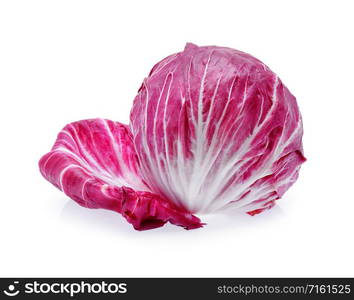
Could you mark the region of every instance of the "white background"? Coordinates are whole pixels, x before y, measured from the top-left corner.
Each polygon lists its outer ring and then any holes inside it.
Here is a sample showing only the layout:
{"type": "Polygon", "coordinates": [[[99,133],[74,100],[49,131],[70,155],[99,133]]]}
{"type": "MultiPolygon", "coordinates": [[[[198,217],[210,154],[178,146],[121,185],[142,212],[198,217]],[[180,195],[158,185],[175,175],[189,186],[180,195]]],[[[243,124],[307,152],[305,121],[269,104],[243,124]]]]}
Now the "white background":
{"type": "Polygon", "coordinates": [[[0,1],[0,186],[0,276],[264,276],[354,276],[354,230],[353,161],[354,118],[353,1],[150,1],[0,1]],[[203,229],[189,231],[170,225],[152,231],[136,232],[120,215],[109,211],[85,209],[77,205],[41,177],[37,164],[40,157],[50,149],[59,130],[67,123],[85,118],[100,117],[127,122],[132,101],[142,80],[156,62],[168,55],[182,50],[186,41],[202,45],[216,45],[232,47],[250,53],[263,61],[277,73],[297,98],[304,120],[304,148],[308,161],[304,164],[298,181],[286,194],[277,207],[258,216],[235,215],[201,216],[209,224],[203,229]]]}

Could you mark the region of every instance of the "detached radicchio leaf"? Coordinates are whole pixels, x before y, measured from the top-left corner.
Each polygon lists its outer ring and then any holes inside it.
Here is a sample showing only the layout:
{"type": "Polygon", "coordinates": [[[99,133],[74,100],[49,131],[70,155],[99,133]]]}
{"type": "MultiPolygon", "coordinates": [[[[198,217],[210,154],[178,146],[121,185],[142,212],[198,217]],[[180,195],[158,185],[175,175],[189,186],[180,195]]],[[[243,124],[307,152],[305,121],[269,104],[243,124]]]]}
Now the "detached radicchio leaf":
{"type": "Polygon", "coordinates": [[[302,149],[302,120],[295,98],[276,75],[259,60],[243,52],[228,48],[211,46],[201,47],[188,43],[184,51],[170,56],[155,65],[143,83],[134,101],[130,119],[130,125],[134,138],[134,143],[141,166],[141,174],[152,190],[191,212],[211,212],[227,209],[237,209],[253,215],[271,207],[297,179],[300,166],[305,160],[302,149]]]}
{"type": "Polygon", "coordinates": [[[156,228],[162,226],[167,222],[189,229],[197,228],[202,226],[199,219],[160,196],[152,192],[145,182],[141,178],[139,172],[139,165],[129,127],[120,123],[102,119],[90,119],[68,124],[59,134],[51,151],[42,157],[39,163],[40,171],[45,178],[79,204],[89,208],[101,208],[115,211],[122,214],[137,230],[143,230],[156,228]]]}

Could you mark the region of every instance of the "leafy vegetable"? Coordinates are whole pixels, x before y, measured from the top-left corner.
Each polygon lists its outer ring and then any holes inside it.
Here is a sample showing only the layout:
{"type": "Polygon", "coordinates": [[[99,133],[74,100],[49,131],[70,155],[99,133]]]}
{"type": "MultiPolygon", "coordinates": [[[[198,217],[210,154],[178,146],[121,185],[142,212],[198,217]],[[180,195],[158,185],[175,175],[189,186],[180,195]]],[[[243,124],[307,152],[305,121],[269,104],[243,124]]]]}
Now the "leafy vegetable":
{"type": "Polygon", "coordinates": [[[260,61],[248,54],[233,49],[213,46],[202,47],[187,43],[184,51],[170,56],[157,63],[143,82],[134,101],[130,119],[130,128],[120,123],[101,119],[84,120],[67,125],[59,134],[54,148],[39,161],[40,171],[45,178],[82,206],[109,209],[120,213],[138,230],[150,229],[162,226],[167,222],[189,229],[201,227],[203,223],[191,213],[206,213],[229,209],[235,209],[253,215],[271,207],[297,179],[301,164],[305,161],[302,148],[302,120],[295,98],[272,71],[260,61]]]}
{"type": "Polygon", "coordinates": [[[138,230],[150,229],[162,226],[168,221],[174,224],[190,229],[202,226],[199,219],[184,210],[177,208],[174,204],[151,192],[149,188],[139,176],[139,165],[132,141],[130,132],[127,126],[120,123],[101,119],[93,119],[72,123],[66,126],[59,134],[53,149],[40,160],[39,164],[42,175],[49,181],[71,198],[81,205],[90,208],[102,208],[119,212],[138,230]]]}
{"type": "Polygon", "coordinates": [[[144,81],[135,99],[131,114],[131,127],[138,156],[141,164],[142,176],[152,190],[191,212],[209,212],[234,208],[248,212],[253,215],[271,207],[297,179],[300,166],[304,160],[301,141],[302,133],[302,121],[295,98],[270,69],[257,59],[245,53],[233,49],[218,47],[198,47],[192,44],[188,44],[183,52],[170,56],[155,65],[150,74],[144,81]]]}

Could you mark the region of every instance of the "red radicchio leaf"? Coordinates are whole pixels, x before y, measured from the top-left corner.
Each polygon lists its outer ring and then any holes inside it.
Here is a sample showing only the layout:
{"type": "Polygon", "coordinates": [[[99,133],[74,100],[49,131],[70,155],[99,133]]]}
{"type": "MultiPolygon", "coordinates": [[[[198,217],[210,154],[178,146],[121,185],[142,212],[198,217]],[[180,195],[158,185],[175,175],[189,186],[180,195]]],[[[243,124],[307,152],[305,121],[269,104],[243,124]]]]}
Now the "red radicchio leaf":
{"type": "Polygon", "coordinates": [[[79,204],[89,208],[101,208],[115,211],[122,214],[137,230],[145,230],[160,227],[167,222],[189,229],[197,228],[203,225],[198,218],[188,212],[156,194],[152,193],[147,185],[141,178],[139,171],[139,164],[129,128],[125,125],[120,123],[102,119],[93,119],[75,122],[65,126],[58,136],[52,150],[41,158],[39,165],[42,175],[50,182],[79,204]]]}

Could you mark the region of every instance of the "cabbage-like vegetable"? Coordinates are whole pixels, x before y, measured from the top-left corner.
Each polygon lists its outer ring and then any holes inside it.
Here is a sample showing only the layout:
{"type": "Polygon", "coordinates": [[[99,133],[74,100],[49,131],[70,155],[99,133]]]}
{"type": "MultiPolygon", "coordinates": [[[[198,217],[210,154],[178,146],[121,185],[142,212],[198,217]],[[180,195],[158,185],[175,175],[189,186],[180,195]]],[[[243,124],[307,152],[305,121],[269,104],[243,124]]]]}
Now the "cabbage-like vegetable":
{"type": "Polygon", "coordinates": [[[162,226],[168,221],[176,225],[191,229],[202,226],[199,219],[183,209],[177,208],[174,204],[151,192],[139,175],[139,165],[132,140],[129,128],[120,123],[102,119],[91,119],[68,124],[59,134],[56,142],[51,151],[42,157],[39,163],[41,173],[49,181],[80,205],[90,208],[101,208],[115,211],[120,213],[138,230],[150,229],[162,226]]]}
{"type": "Polygon", "coordinates": [[[39,161],[40,171],[45,178],[82,206],[108,209],[121,213],[138,231],[162,226],[167,222],[189,229],[197,228],[203,225],[193,213],[213,212],[228,209],[236,209],[253,215],[271,207],[297,179],[300,166],[305,160],[302,149],[302,121],[295,98],[272,71],[260,61],[245,53],[233,49],[211,46],[202,48],[188,43],[184,51],[170,56],[155,65],[141,86],[133,104],[130,127],[120,123],[102,119],[84,120],[67,125],[59,134],[54,148],[39,161]]]}
{"type": "Polygon", "coordinates": [[[210,212],[226,209],[236,208],[252,215],[271,207],[297,179],[300,166],[305,159],[302,153],[302,121],[295,98],[272,71],[260,61],[250,55],[233,49],[218,47],[200,47],[188,43],[184,51],[168,57],[154,66],[149,75],[144,81],[135,99],[131,114],[131,128],[134,138],[134,142],[141,166],[142,177],[149,185],[152,190],[191,212],[210,212]]]}

